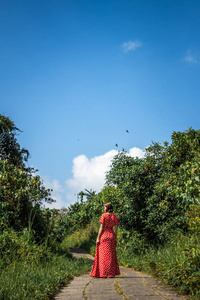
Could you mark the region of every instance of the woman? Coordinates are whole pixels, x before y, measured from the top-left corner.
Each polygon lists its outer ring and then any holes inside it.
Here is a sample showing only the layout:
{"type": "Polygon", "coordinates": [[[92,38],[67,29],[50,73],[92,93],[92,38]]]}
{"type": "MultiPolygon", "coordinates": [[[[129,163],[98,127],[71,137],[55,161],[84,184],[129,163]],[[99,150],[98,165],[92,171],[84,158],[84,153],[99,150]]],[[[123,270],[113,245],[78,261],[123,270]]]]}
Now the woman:
{"type": "Polygon", "coordinates": [[[113,212],[113,208],[111,202],[104,204],[104,209],[105,213],[101,215],[100,221],[101,225],[99,231],[96,242],[96,250],[95,257],[92,270],[89,276],[98,277],[114,277],[120,274],[116,251],[117,230],[119,222],[117,216],[113,212]],[[113,229],[114,226],[114,231],[113,229]]]}

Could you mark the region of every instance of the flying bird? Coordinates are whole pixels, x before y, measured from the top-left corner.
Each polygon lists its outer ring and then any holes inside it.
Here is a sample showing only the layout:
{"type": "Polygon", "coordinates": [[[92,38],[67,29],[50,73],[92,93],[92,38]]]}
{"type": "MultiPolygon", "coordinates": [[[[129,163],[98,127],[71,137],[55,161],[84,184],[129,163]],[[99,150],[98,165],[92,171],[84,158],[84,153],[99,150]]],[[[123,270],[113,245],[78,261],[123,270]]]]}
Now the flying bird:
{"type": "Polygon", "coordinates": [[[130,131],[126,130],[127,133],[130,133],[128,132],[130,131]]]}
{"type": "Polygon", "coordinates": [[[118,147],[118,144],[114,145],[117,147],[118,147]]]}

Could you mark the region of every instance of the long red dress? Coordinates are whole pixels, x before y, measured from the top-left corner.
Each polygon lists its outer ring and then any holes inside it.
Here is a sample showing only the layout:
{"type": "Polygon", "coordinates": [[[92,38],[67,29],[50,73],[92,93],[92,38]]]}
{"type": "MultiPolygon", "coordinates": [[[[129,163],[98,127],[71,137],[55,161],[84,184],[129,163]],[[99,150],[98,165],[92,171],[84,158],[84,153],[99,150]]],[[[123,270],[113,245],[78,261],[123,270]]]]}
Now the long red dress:
{"type": "Polygon", "coordinates": [[[103,231],[100,238],[100,242],[98,246],[97,244],[96,250],[95,257],[92,270],[90,274],[90,276],[97,277],[113,277],[120,274],[116,251],[116,239],[115,234],[113,230],[113,226],[120,224],[118,218],[115,214],[111,213],[104,213],[101,217],[99,222],[103,224],[104,224],[103,231]]]}

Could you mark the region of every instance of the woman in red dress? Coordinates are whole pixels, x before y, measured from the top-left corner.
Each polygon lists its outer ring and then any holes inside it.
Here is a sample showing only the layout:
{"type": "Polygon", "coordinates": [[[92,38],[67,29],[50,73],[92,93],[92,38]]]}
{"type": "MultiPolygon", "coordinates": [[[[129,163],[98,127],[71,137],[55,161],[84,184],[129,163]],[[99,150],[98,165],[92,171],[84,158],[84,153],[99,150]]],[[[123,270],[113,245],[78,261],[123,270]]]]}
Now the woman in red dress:
{"type": "Polygon", "coordinates": [[[111,203],[104,204],[104,209],[105,213],[101,215],[100,221],[101,225],[99,231],[96,242],[96,250],[95,257],[92,270],[89,276],[98,277],[114,277],[120,274],[120,272],[117,258],[116,249],[117,230],[119,222],[118,218],[113,212],[113,208],[111,203]],[[114,226],[114,231],[113,229],[114,226]]]}

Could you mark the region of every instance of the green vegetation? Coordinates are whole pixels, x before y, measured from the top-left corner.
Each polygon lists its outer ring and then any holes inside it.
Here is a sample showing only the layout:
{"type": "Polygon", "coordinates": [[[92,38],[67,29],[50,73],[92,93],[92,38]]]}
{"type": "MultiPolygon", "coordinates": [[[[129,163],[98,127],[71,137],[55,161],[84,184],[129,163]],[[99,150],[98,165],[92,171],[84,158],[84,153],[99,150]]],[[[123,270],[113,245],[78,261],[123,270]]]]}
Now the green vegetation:
{"type": "Polygon", "coordinates": [[[60,248],[56,250],[51,249],[43,244],[39,245],[30,240],[28,232],[22,234],[18,234],[11,230],[10,231],[6,231],[2,234],[0,243],[1,247],[0,251],[1,255],[1,263],[0,268],[1,272],[0,279],[1,284],[0,287],[0,299],[8,300],[13,299],[48,299],[55,294],[63,284],[70,281],[73,277],[89,271],[91,266],[87,261],[82,259],[78,260],[72,258],[68,251],[60,248]]]}
{"type": "Polygon", "coordinates": [[[73,245],[83,247],[94,255],[96,235],[98,231],[97,223],[102,211],[103,203],[111,201],[120,220],[117,252],[120,264],[157,275],[169,284],[177,288],[179,292],[192,295],[198,298],[200,294],[200,247],[199,243],[200,231],[200,130],[196,131],[191,128],[184,132],[173,132],[171,145],[166,142],[162,145],[154,143],[144,151],[146,156],[142,159],[129,157],[125,151],[119,152],[112,162],[111,168],[106,177],[106,185],[100,193],[90,192],[80,192],[80,201],[70,206],[65,223],[65,231],[67,235],[62,244],[69,246],[73,245]],[[86,201],[82,200],[86,195],[86,201]]]}
{"type": "Polygon", "coordinates": [[[50,299],[61,286],[76,276],[89,271],[91,267],[90,263],[86,260],[80,259],[73,259],[67,248],[59,246],[63,236],[63,221],[66,211],[44,209],[40,206],[45,201],[51,203],[50,191],[45,188],[40,177],[35,175],[35,170],[26,166],[29,154],[26,149],[22,149],[17,141],[16,136],[19,131],[10,119],[0,114],[0,299],[4,300],[43,299],[50,299]]]}
{"type": "Polygon", "coordinates": [[[190,128],[184,132],[173,132],[171,144],[166,142],[162,145],[158,143],[154,143],[145,150],[145,157],[141,159],[129,157],[125,151],[120,151],[113,160],[110,170],[106,175],[106,185],[99,194],[87,190],[79,193],[79,201],[72,205],[68,209],[58,210],[45,209],[41,207],[43,202],[52,202],[51,191],[45,188],[41,178],[36,174],[35,170],[26,166],[29,154],[26,149],[21,148],[16,138],[18,130],[10,119],[0,115],[0,272],[0,299],[50,299],[63,283],[70,280],[72,276],[81,274],[90,270],[91,266],[87,260],[74,260],[68,252],[68,247],[72,246],[84,248],[94,255],[96,246],[95,242],[99,226],[98,220],[103,211],[103,203],[112,202],[114,209],[120,220],[117,251],[120,264],[150,273],[157,276],[167,283],[177,288],[180,293],[190,294],[194,298],[198,299],[200,295],[200,157],[200,130],[196,131],[190,128]]]}

